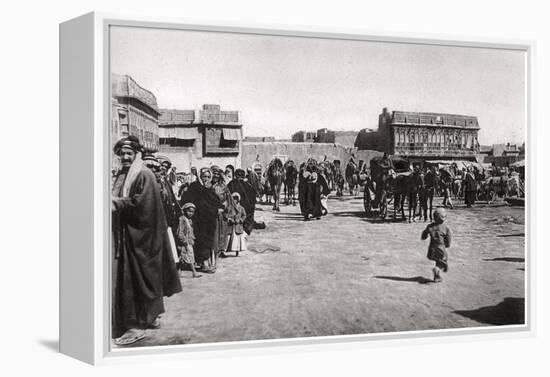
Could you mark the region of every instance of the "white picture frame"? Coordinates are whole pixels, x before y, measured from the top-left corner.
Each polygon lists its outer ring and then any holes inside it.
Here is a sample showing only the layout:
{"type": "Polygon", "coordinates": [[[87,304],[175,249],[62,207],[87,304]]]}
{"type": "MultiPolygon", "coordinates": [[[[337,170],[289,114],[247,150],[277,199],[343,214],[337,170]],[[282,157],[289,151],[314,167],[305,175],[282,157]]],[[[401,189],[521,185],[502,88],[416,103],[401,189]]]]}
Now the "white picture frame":
{"type": "Polygon", "coordinates": [[[374,346],[377,340],[387,342],[430,342],[435,338],[453,341],[458,334],[471,340],[533,335],[535,324],[533,308],[534,254],[532,247],[532,229],[529,225],[533,215],[530,203],[532,196],[532,173],[535,169],[532,116],[533,70],[532,64],[535,45],[533,41],[435,37],[433,35],[365,32],[364,30],[331,30],[301,27],[244,25],[228,23],[204,25],[192,22],[169,19],[135,17],[93,12],[63,23],[60,29],[60,352],[91,364],[108,364],[148,358],[177,358],[207,355],[221,356],[246,353],[291,352],[295,347],[319,349],[374,346]],[[352,40],[505,49],[526,52],[526,160],[528,164],[526,193],[525,324],[521,325],[444,330],[419,331],[307,338],[285,339],[122,349],[112,350],[110,344],[110,302],[109,224],[110,210],[108,173],[110,169],[110,144],[108,128],[110,111],[106,101],[110,98],[109,31],[110,26],[132,26],[184,30],[209,31],[352,40]],[[77,200],[82,204],[77,207],[73,205],[77,200]],[[77,265],[85,267],[76,269],[77,265]]]}

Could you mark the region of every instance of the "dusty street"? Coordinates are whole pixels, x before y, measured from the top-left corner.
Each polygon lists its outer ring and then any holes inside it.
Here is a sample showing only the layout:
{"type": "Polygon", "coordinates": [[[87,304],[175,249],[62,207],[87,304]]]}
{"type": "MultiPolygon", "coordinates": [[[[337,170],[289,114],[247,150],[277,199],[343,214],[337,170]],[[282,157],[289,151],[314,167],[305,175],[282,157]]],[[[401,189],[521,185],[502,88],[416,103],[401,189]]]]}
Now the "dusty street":
{"type": "Polygon", "coordinates": [[[364,216],[361,198],[342,197],[329,199],[330,213],[321,219],[304,222],[299,213],[299,207],[282,205],[280,213],[273,214],[269,205],[259,205],[256,218],[267,223],[267,229],[255,231],[249,238],[249,252],[219,260],[217,273],[193,279],[187,270],[182,278],[183,292],[166,300],[166,310],[159,330],[148,330],[148,337],[133,346],[137,346],[318,336],[432,329],[458,328],[523,323],[524,281],[525,275],[524,252],[525,236],[523,208],[517,207],[480,205],[470,209],[462,207],[448,212],[448,223],[453,232],[453,244],[449,251],[449,272],[443,275],[443,283],[431,284],[433,262],[426,259],[428,241],[420,241],[420,234],[427,223],[384,222],[364,216]]]}

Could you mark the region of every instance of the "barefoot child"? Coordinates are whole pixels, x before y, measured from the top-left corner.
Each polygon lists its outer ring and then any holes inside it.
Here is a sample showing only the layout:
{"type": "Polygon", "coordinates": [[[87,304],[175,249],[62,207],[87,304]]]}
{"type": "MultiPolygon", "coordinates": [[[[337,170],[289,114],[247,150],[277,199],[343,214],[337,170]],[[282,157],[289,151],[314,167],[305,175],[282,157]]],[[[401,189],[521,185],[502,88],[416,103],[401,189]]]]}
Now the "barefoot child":
{"type": "Polygon", "coordinates": [[[247,215],[245,210],[240,204],[240,194],[235,192],[232,195],[234,202],[235,211],[234,215],[228,217],[228,223],[231,228],[231,231],[227,239],[227,252],[236,252],[237,257],[240,251],[245,251],[247,250],[245,237],[243,225],[247,215]]]}
{"type": "Polygon", "coordinates": [[[446,218],[446,211],[442,208],[435,209],[433,214],[434,222],[427,226],[427,228],[422,232],[421,239],[424,240],[430,236],[430,243],[428,251],[427,258],[435,262],[435,267],[433,268],[434,278],[434,282],[441,282],[442,280],[440,274],[441,270],[446,273],[448,269],[448,255],[446,250],[451,244],[451,230],[444,222],[446,218]]]}
{"type": "Polygon", "coordinates": [[[190,265],[193,278],[202,277],[195,271],[195,262],[193,246],[195,240],[191,219],[195,212],[195,205],[191,203],[186,203],[182,208],[183,214],[179,219],[179,223],[177,231],[177,245],[180,256],[180,268],[183,268],[184,264],[190,265]]]}

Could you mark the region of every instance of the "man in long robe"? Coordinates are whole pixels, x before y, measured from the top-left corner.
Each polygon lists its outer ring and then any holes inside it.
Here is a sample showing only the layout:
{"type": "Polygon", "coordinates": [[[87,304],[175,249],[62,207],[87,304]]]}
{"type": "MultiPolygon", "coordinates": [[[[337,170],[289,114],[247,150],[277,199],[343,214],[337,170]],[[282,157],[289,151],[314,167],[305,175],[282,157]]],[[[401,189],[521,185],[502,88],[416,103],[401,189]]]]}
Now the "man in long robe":
{"type": "Polygon", "coordinates": [[[224,211],[218,214],[218,249],[217,251],[218,255],[224,256],[224,252],[226,251],[227,242],[227,238],[230,234],[230,228],[226,219],[233,217],[235,215],[236,209],[231,193],[227,187],[223,171],[217,166],[212,166],[210,169],[212,173],[212,187],[218,196],[224,207],[224,211]]]}
{"type": "Polygon", "coordinates": [[[464,178],[465,186],[465,203],[467,207],[471,207],[475,203],[475,199],[477,188],[477,183],[473,171],[473,167],[468,167],[467,173],[466,173],[464,178]]]}
{"type": "Polygon", "coordinates": [[[181,208],[178,204],[176,197],[173,190],[173,186],[171,174],[172,164],[170,160],[165,156],[160,157],[161,177],[160,181],[161,193],[161,197],[168,226],[171,228],[173,236],[175,237],[179,223],[179,219],[183,214],[181,208]]]}
{"type": "Polygon", "coordinates": [[[228,183],[227,187],[231,193],[238,193],[240,196],[240,204],[246,212],[246,217],[243,226],[246,233],[250,235],[254,227],[254,218],[256,199],[256,192],[252,185],[244,180],[245,178],[245,171],[241,169],[237,169],[235,173],[235,178],[228,183]]]}
{"type": "Polygon", "coordinates": [[[145,337],[145,329],[156,328],[160,325],[158,316],[164,312],[163,296],[169,296],[182,290],[175,264],[171,253],[165,217],[158,184],[154,174],[147,168],[137,153],[142,150],[138,139],[132,136],[119,140],[113,150],[120,158],[122,167],[115,179],[112,190],[113,240],[113,272],[112,335],[117,345],[126,345],[131,344],[145,337]]]}

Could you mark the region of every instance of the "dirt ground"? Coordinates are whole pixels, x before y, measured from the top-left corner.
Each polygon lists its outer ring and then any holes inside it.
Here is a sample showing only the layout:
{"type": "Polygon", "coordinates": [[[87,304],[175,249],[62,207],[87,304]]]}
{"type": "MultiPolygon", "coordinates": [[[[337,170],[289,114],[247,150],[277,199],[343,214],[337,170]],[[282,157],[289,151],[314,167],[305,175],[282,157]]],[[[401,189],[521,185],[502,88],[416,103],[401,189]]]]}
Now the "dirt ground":
{"type": "Polygon", "coordinates": [[[433,262],[426,259],[428,241],[420,241],[420,234],[427,224],[423,222],[409,223],[365,217],[361,199],[346,195],[342,198],[330,197],[329,214],[321,219],[304,222],[297,206],[281,206],[281,213],[273,213],[269,205],[259,205],[256,219],[267,223],[267,229],[255,231],[248,239],[250,251],[219,260],[217,273],[192,280],[190,272],[185,272],[182,280],[183,292],[165,300],[166,312],[162,317],[160,330],[148,330],[146,338],[133,346],[142,346],[372,333],[396,331],[457,328],[524,323],[525,254],[524,208],[501,205],[481,205],[468,209],[461,207],[448,211],[448,223],[453,232],[453,244],[449,251],[449,272],[443,275],[443,283],[431,283],[433,262]]]}

